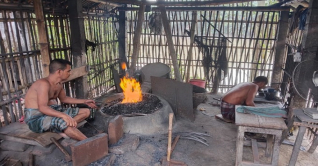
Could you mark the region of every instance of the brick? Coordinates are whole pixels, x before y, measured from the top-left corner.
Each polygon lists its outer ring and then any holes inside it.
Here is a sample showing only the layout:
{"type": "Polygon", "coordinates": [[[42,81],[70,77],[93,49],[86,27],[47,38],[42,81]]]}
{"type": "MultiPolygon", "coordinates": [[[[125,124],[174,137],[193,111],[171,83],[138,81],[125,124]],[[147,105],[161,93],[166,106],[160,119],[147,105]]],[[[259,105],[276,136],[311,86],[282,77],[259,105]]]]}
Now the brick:
{"type": "Polygon", "coordinates": [[[111,145],[116,143],[122,138],[123,134],[123,120],[121,115],[120,115],[118,116],[117,116],[109,122],[108,130],[109,140],[109,144],[111,144],[111,145]]]}
{"type": "Polygon", "coordinates": [[[2,142],[1,141],[0,147],[2,150],[7,151],[15,151],[22,152],[26,150],[29,146],[29,145],[23,143],[11,141],[6,140],[2,142]]]}
{"type": "Polygon", "coordinates": [[[70,144],[71,148],[72,156],[73,166],[84,166],[100,159],[108,154],[108,136],[106,133],[102,133],[97,135],[71,145],[70,144]]]}

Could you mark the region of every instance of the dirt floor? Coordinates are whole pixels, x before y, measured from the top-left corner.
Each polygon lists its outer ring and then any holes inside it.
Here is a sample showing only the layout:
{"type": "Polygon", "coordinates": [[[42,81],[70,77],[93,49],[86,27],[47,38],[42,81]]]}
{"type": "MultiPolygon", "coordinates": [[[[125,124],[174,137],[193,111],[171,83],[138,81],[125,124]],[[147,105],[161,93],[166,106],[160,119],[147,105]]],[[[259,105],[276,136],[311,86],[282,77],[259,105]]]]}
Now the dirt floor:
{"type": "MultiPolygon", "coordinates": [[[[177,120],[173,128],[173,133],[184,132],[198,132],[207,134],[211,137],[204,137],[208,146],[196,141],[180,138],[171,156],[171,159],[181,161],[190,166],[231,166],[235,165],[235,154],[237,126],[234,124],[224,122],[215,118],[215,115],[220,114],[220,109],[212,105],[214,95],[208,95],[208,100],[204,103],[200,104],[197,109],[195,121],[191,122],[187,120],[177,120]],[[202,110],[205,110],[203,114],[202,110]]],[[[115,146],[121,146],[129,137],[136,141],[139,137],[139,145],[134,148],[132,147],[122,154],[109,153],[108,156],[90,164],[90,166],[108,165],[111,159],[113,161],[112,165],[119,166],[147,166],[151,165],[158,166],[160,165],[160,160],[166,155],[167,145],[167,135],[139,136],[129,134],[125,134],[123,138],[116,145],[108,147],[111,149],[115,146]]],[[[47,166],[60,165],[68,166],[73,164],[70,162],[66,162],[63,155],[57,147],[49,154],[35,157],[35,165],[43,165],[47,166]]],[[[312,166],[317,165],[318,157],[318,149],[312,154],[302,150],[300,153],[296,165],[299,166],[312,166]]],[[[280,146],[279,166],[284,166],[288,165],[293,146],[284,144],[280,146]]],[[[28,156],[23,152],[1,151],[0,156],[0,161],[5,156],[9,156],[13,158],[20,159],[25,165],[28,161],[28,156]]],[[[251,147],[244,147],[244,160],[252,160],[252,154],[251,147]]],[[[310,146],[310,142],[307,138],[302,144],[303,148],[307,151],[310,146]]],[[[264,156],[264,150],[260,147],[259,152],[261,157],[261,161],[267,161],[264,156]]],[[[297,131],[296,129],[293,134],[287,141],[294,142],[297,131]]]]}

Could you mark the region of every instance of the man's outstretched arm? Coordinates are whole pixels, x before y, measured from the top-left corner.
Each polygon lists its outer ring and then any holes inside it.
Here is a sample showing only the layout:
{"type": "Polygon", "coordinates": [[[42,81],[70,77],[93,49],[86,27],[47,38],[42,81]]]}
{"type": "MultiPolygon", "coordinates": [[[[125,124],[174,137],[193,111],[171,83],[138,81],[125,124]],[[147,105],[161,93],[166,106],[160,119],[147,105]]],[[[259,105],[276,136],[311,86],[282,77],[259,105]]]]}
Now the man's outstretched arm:
{"type": "Polygon", "coordinates": [[[58,97],[59,99],[62,103],[73,104],[85,104],[92,108],[97,108],[97,105],[96,107],[95,102],[94,100],[86,99],[78,99],[66,96],[66,94],[64,90],[62,89],[60,92],[58,97]]]}

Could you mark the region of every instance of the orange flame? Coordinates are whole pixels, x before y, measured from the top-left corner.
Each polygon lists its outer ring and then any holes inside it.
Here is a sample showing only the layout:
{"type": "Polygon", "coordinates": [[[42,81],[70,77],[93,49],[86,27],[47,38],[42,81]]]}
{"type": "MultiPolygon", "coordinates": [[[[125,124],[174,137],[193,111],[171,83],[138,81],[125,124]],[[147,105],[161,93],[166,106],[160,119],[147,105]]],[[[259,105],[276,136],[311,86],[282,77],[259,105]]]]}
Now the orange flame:
{"type": "Polygon", "coordinates": [[[124,70],[126,70],[126,63],[124,62],[121,63],[121,68],[124,70]]]}
{"type": "Polygon", "coordinates": [[[122,102],[123,103],[136,103],[142,101],[142,93],[140,85],[139,81],[138,83],[134,78],[130,78],[124,77],[121,79],[120,86],[123,90],[124,98],[122,102]]]}

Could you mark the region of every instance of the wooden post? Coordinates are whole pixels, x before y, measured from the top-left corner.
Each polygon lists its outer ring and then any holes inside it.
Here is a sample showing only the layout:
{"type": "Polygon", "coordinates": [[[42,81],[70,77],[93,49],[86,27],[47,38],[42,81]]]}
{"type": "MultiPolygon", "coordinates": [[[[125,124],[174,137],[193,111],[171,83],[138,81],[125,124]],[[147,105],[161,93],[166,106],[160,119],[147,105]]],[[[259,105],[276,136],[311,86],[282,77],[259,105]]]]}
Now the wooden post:
{"type": "MultiPolygon", "coordinates": [[[[181,82],[182,81],[179,69],[178,61],[177,60],[177,56],[175,51],[174,44],[172,38],[171,27],[170,29],[169,21],[167,15],[166,10],[164,6],[159,6],[159,9],[161,13],[162,19],[163,24],[165,32],[167,38],[168,46],[169,50],[173,65],[174,71],[175,76],[176,80],[181,82]]],[[[158,2],[163,1],[161,0],[158,2]]]]}
{"type": "MultiPolygon", "coordinates": [[[[126,40],[126,33],[127,35],[126,28],[125,20],[126,18],[126,11],[119,11],[119,32],[118,36],[119,48],[118,46],[119,56],[120,62],[126,62],[127,69],[128,68],[129,68],[127,61],[127,57],[126,40]]],[[[121,73],[123,72],[123,71],[120,67],[121,73]]]]}
{"type": "MultiPolygon", "coordinates": [[[[307,14],[305,30],[304,31],[302,39],[302,43],[301,47],[306,50],[312,52],[310,53],[306,53],[302,55],[302,61],[309,60],[318,60],[318,53],[317,49],[318,43],[318,36],[316,35],[317,31],[318,13],[318,1],[312,0],[311,0],[309,6],[309,10],[307,14]]],[[[306,101],[301,97],[297,95],[294,98],[293,108],[294,107],[299,107],[297,108],[305,107],[306,101]]],[[[311,66],[303,66],[301,70],[302,71],[312,71],[311,66]]],[[[298,77],[294,79],[298,80],[298,77]]]]}
{"type": "Polygon", "coordinates": [[[140,49],[140,38],[142,29],[142,25],[144,21],[144,19],[145,5],[140,5],[138,15],[137,27],[136,27],[133,40],[133,52],[131,66],[130,70],[131,74],[136,70],[136,67],[138,56],[140,49]]]}
{"type": "MultiPolygon", "coordinates": [[[[69,0],[68,4],[69,6],[70,30],[71,28],[71,45],[73,57],[73,68],[81,67],[82,66],[87,64],[86,54],[85,49],[85,40],[86,40],[85,36],[84,21],[82,9],[82,1],[74,0],[69,0]]],[[[88,89],[87,76],[84,76],[77,79],[76,78],[76,83],[74,88],[76,89],[76,98],[87,98],[88,94],[88,89]]]]}
{"type": "Polygon", "coordinates": [[[273,83],[272,87],[276,89],[278,89],[280,85],[282,78],[283,70],[282,70],[284,62],[284,60],[286,56],[285,50],[286,46],[285,48],[288,26],[288,20],[289,12],[287,11],[282,11],[281,13],[281,17],[279,23],[278,37],[277,40],[275,48],[276,52],[275,55],[273,72],[272,79],[272,83],[273,83]]]}
{"type": "Polygon", "coordinates": [[[39,42],[42,61],[42,69],[43,69],[42,73],[42,77],[47,77],[49,74],[49,67],[50,59],[49,48],[49,44],[48,42],[46,28],[44,16],[42,2],[41,0],[34,0],[34,7],[36,18],[37,25],[39,34],[39,42]]]}
{"type": "Polygon", "coordinates": [[[187,63],[186,81],[187,83],[189,80],[191,63],[192,59],[192,52],[194,41],[195,34],[193,33],[195,33],[195,29],[197,20],[197,12],[195,11],[193,11],[192,15],[192,19],[190,33],[191,33],[190,36],[190,47],[188,52],[187,63]]]}

